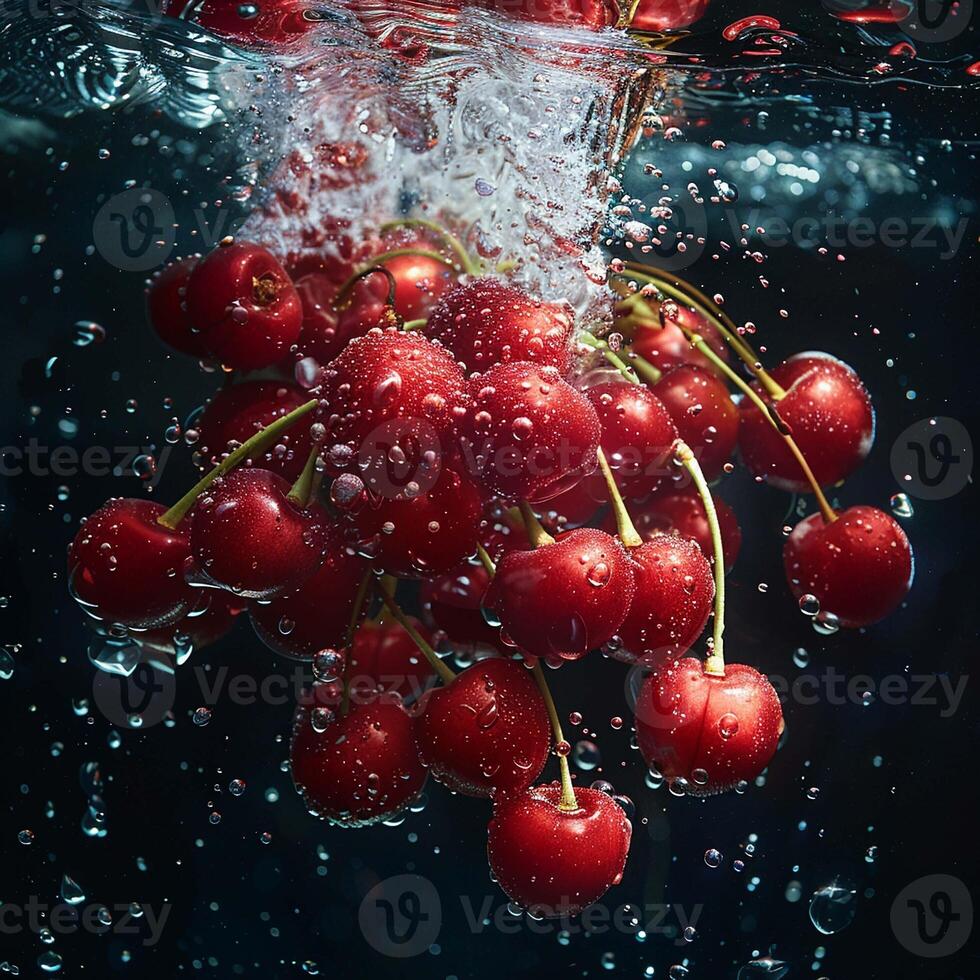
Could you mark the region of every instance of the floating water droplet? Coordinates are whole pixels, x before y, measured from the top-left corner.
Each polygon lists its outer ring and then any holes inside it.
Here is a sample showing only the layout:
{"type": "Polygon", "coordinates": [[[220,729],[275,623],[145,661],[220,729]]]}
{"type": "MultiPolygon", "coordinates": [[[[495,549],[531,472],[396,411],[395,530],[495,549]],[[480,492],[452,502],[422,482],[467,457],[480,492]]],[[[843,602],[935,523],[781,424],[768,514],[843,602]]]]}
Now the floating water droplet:
{"type": "Polygon", "coordinates": [[[739,969],[737,980],[761,980],[766,977],[770,980],[779,980],[787,974],[789,968],[785,963],[767,956],[752,960],[739,969]]]}
{"type": "Polygon", "coordinates": [[[801,611],[805,616],[813,617],[819,614],[820,610],[820,603],[816,596],[808,593],[800,597],[798,605],[801,611]]]}
{"type": "Polygon", "coordinates": [[[206,726],[211,721],[213,713],[211,708],[202,706],[196,709],[193,714],[192,718],[194,725],[201,727],[206,726]]]}
{"type": "Polygon", "coordinates": [[[38,956],[37,961],[38,966],[44,973],[55,973],[60,971],[63,964],[63,960],[61,956],[52,950],[47,950],[38,956]]]}
{"type": "Polygon", "coordinates": [[[832,935],[844,929],[853,922],[856,912],[856,892],[839,884],[835,881],[818,889],[812,896],[809,907],[809,916],[815,928],[824,935],[832,935]]]}
{"type": "Polygon", "coordinates": [[[890,501],[890,507],[894,516],[902,518],[910,518],[914,516],[914,509],[911,500],[907,494],[899,492],[891,496],[890,501]]]}
{"type": "Polygon", "coordinates": [[[582,740],[577,742],[574,748],[573,759],[578,768],[584,771],[589,771],[593,770],[599,766],[601,762],[601,755],[598,747],[594,742],[586,740],[582,740]]]}
{"type": "Polygon", "coordinates": [[[94,344],[99,344],[103,342],[106,336],[106,331],[102,326],[93,321],[83,320],[74,323],[73,344],[79,347],[84,347],[94,344]]]}
{"type": "Polygon", "coordinates": [[[29,829],[23,829],[18,834],[18,840],[20,844],[27,846],[31,845],[35,839],[35,835],[33,831],[29,829]]]}
{"type": "Polygon", "coordinates": [[[723,859],[723,855],[717,849],[711,848],[706,851],[704,855],[704,863],[710,868],[715,868],[719,867],[723,859]]]}
{"type": "Polygon", "coordinates": [[[79,884],[68,875],[64,873],[60,890],[60,896],[63,901],[71,905],[78,905],[85,901],[85,893],[79,884]]]}

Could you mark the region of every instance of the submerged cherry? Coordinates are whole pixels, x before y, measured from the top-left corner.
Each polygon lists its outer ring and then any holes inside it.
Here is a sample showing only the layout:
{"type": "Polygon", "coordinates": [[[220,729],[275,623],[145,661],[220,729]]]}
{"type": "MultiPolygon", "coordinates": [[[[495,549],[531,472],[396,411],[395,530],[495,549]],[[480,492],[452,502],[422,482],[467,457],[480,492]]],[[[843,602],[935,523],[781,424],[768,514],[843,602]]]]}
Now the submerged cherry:
{"type": "Polygon", "coordinates": [[[482,613],[482,603],[489,581],[489,574],[483,566],[467,563],[451,571],[423,582],[420,591],[420,601],[437,627],[447,634],[448,639],[455,647],[466,646],[480,646],[495,647],[499,642],[499,629],[488,624],[482,613]]]}
{"type": "Polygon", "coordinates": [[[193,610],[186,616],[174,624],[139,633],[134,637],[143,649],[176,657],[181,662],[193,653],[207,647],[221,639],[231,631],[246,608],[245,601],[230,593],[212,589],[197,590],[207,601],[203,608],[193,610]]]}
{"type": "Polygon", "coordinates": [[[330,545],[330,517],[317,502],[304,508],[289,499],[290,485],[279,475],[263,469],[238,469],[216,480],[201,496],[192,514],[190,535],[193,552],[198,568],[211,583],[250,598],[265,598],[294,586],[313,575],[322,563],[330,545]]]}
{"type": "Polygon", "coordinates": [[[297,708],[290,751],[291,772],[296,786],[310,811],[336,825],[347,827],[364,827],[387,819],[409,804],[419,794],[426,780],[426,771],[419,761],[413,736],[413,723],[397,695],[381,695],[365,703],[352,700],[347,714],[315,703],[297,708]]]}
{"type": "Polygon", "coordinates": [[[200,330],[207,348],[226,365],[243,371],[267,367],[282,359],[299,337],[303,316],[300,299],[290,279],[279,263],[267,249],[252,243],[236,242],[216,248],[196,266],[189,277],[186,290],[187,311],[191,321],[200,330]]]}
{"type": "Polygon", "coordinates": [[[563,0],[537,0],[533,4],[523,0],[476,0],[474,5],[488,8],[521,19],[551,25],[596,30],[617,25],[621,10],[615,0],[577,0],[573,3],[563,0]]]}
{"type": "Polygon", "coordinates": [[[598,417],[587,397],[564,381],[555,369],[526,362],[513,362],[497,366],[471,379],[472,404],[463,429],[463,454],[471,471],[486,490],[510,500],[546,501],[573,486],[593,468],[601,431],[598,417]]]}
{"type": "MultiPolygon", "coordinates": [[[[416,700],[424,691],[436,673],[401,624],[395,623],[366,621],[358,628],[354,636],[353,652],[347,672],[352,691],[352,697],[355,701],[364,697],[364,689],[396,693],[406,702],[416,700]]],[[[431,636],[425,626],[414,618],[408,618],[411,625],[427,642],[431,642],[431,636]]]]}
{"type": "Polygon", "coordinates": [[[826,522],[820,513],[813,514],[796,525],[784,545],[784,566],[791,591],[798,600],[807,595],[815,597],[821,615],[832,614],[840,625],[847,628],[868,626],[884,618],[896,609],[908,594],[915,573],[912,549],[904,530],[889,514],[869,506],[853,506],[841,512],[833,522],[826,522]]]}
{"type": "Polygon", "coordinates": [[[207,0],[197,3],[192,0],[164,0],[164,11],[168,16],[192,21],[202,27],[245,45],[258,43],[285,44],[311,30],[321,19],[316,4],[306,0],[261,0],[255,3],[240,3],[235,0],[207,0]]]}
{"type": "Polygon", "coordinates": [[[456,792],[471,796],[497,798],[525,790],[541,773],[549,755],[551,732],[545,703],[529,670],[517,661],[489,657],[462,671],[447,685],[430,690],[423,698],[415,712],[415,736],[420,758],[437,780],[456,792]]]}
{"type": "Polygon", "coordinates": [[[635,567],[618,540],[603,531],[584,528],[561,533],[557,539],[528,551],[511,551],[500,560],[484,601],[485,608],[491,609],[501,623],[503,639],[530,655],[551,661],[577,659],[606,643],[618,632],[633,601],[635,590],[635,567]]]}
{"type": "Polygon", "coordinates": [[[624,811],[613,798],[597,789],[576,788],[576,809],[563,810],[561,787],[555,783],[533,787],[524,794],[497,801],[488,829],[488,858],[493,874],[508,897],[540,916],[555,917],[575,915],[598,899],[612,886],[621,882],[630,843],[632,827],[624,811]]]}
{"type": "Polygon", "coordinates": [[[199,257],[195,256],[172,262],[154,276],[146,289],[146,299],[148,320],[160,339],[174,349],[197,358],[206,358],[209,353],[201,333],[196,330],[187,312],[186,305],[186,287],[191,272],[199,262],[199,257]]]}
{"type": "Polygon", "coordinates": [[[658,32],[675,30],[689,26],[702,17],[707,9],[710,0],[640,0],[633,8],[629,23],[631,29],[643,31],[658,32]]]}
{"type": "Polygon", "coordinates": [[[68,569],[70,589],[81,606],[93,618],[137,629],[149,629],[171,625],[182,619],[196,603],[198,595],[185,581],[184,573],[191,556],[191,542],[186,528],[172,529],[157,522],[168,508],[154,501],[114,497],[84,521],[68,549],[68,569]]]}
{"type": "Polygon", "coordinates": [[[548,303],[535,299],[523,290],[506,284],[499,279],[488,277],[471,280],[449,292],[432,311],[425,329],[426,335],[439,341],[448,348],[470,373],[483,372],[500,363],[516,361],[532,362],[553,367],[563,374],[567,371],[571,359],[570,338],[574,323],[571,308],[566,304],[548,303]]]}
{"type": "Polygon", "coordinates": [[[767,678],[751,667],[741,664],[724,664],[721,677],[708,672],[700,660],[686,658],[676,663],[663,665],[644,679],[636,701],[636,728],[640,750],[647,764],[690,795],[701,796],[723,792],[755,778],[770,762],[784,727],[779,697],[767,678]]]}
{"type": "MultiPolygon", "coordinates": [[[[874,414],[870,397],[859,377],[848,365],[828,354],[817,352],[796,354],[768,373],[785,394],[774,401],[780,419],[786,424],[821,487],[837,483],[852,473],[868,455],[874,438],[874,414]]],[[[740,428],[739,443],[742,458],[750,472],[783,489],[795,492],[808,492],[811,486],[783,438],[763,412],[747,397],[740,402],[740,428]]],[[[752,387],[762,391],[758,383],[752,387]]]]}

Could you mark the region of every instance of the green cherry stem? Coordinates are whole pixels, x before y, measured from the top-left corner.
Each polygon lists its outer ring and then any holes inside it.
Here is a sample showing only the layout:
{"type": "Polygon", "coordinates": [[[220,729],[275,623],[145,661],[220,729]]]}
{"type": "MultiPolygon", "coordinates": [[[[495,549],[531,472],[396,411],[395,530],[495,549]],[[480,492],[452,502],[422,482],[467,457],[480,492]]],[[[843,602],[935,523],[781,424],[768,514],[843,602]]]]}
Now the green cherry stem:
{"type": "Polygon", "coordinates": [[[579,809],[573,786],[567,756],[568,744],[565,740],[557,710],[541,665],[539,660],[535,665],[532,672],[544,700],[553,732],[559,763],[561,783],[561,797],[559,809],[565,812],[573,812],[579,809]]]}
{"type": "Polygon", "coordinates": [[[314,410],[319,404],[319,399],[312,399],[272,423],[252,436],[217,465],[158,519],[158,523],[171,529],[175,529],[193,506],[199,495],[215,481],[250,456],[258,454],[276,443],[280,436],[300,419],[314,410]]]}
{"type": "Polygon", "coordinates": [[[302,471],[287,495],[287,499],[302,509],[306,508],[311,502],[316,493],[322,478],[322,473],[318,472],[317,465],[320,450],[320,446],[314,446],[302,471]]]}
{"type": "Polygon", "coordinates": [[[607,361],[619,371],[626,381],[634,384],[638,383],[638,379],[631,366],[626,363],[610,346],[608,342],[584,331],[579,337],[579,342],[592,349],[600,352],[607,361]]]}
{"type": "MultiPolygon", "coordinates": [[[[424,228],[439,236],[458,258],[460,266],[464,272],[473,275],[478,275],[480,271],[479,267],[474,263],[467,250],[459,239],[437,223],[426,219],[402,219],[383,224],[380,229],[381,233],[398,228],[424,228]]],[[[438,257],[443,261],[442,257],[438,257]]]]}
{"type": "Polygon", "coordinates": [[[395,619],[403,628],[429,663],[445,684],[451,683],[456,676],[435,651],[418,632],[408,619],[384,584],[380,584],[379,590],[385,605],[395,619]]]}
{"type": "Polygon", "coordinates": [[[342,699],[340,709],[342,717],[349,713],[350,705],[350,693],[349,674],[353,657],[353,647],[355,634],[367,596],[372,586],[374,577],[372,570],[368,569],[363,576],[355,600],[346,636],[346,657],[342,677],[342,699]]]}
{"type": "Polygon", "coordinates": [[[495,575],[496,569],[496,565],[482,544],[477,543],[477,553],[480,561],[491,578],[495,575]]]}
{"type": "Polygon", "coordinates": [[[631,519],[615,480],[614,476],[601,447],[596,450],[599,466],[606,483],[607,489],[616,520],[618,535],[623,545],[628,548],[634,548],[643,545],[643,540],[636,530],[631,519]]]}
{"type": "Polygon", "coordinates": [[[691,476],[702,502],[706,515],[712,540],[715,592],[713,635],[711,650],[705,665],[705,673],[714,676],[725,677],[725,667],[723,643],[725,608],[725,564],[720,527],[712,495],[700,466],[691,449],[681,440],[677,440],[673,447],[674,453],[691,476]]]}
{"type": "Polygon", "coordinates": [[[520,512],[531,544],[535,548],[554,543],[556,541],[543,527],[527,501],[522,499],[520,503],[520,512]]]}
{"type": "Polygon", "coordinates": [[[402,330],[408,332],[420,329],[426,325],[427,320],[423,318],[406,321],[402,326],[402,330]]]}

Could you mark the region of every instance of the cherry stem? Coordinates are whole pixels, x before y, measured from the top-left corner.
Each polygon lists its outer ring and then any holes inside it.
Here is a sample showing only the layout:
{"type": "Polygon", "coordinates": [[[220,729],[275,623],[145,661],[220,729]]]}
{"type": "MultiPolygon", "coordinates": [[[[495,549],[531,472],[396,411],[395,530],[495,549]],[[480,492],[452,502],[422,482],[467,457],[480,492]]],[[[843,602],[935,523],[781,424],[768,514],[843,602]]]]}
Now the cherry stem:
{"type": "Polygon", "coordinates": [[[445,684],[449,684],[455,679],[456,675],[418,632],[408,619],[384,584],[378,586],[384,603],[395,619],[403,628],[429,663],[445,684]]]}
{"type": "Polygon", "coordinates": [[[536,548],[554,543],[556,541],[543,527],[527,501],[522,499],[519,504],[521,516],[532,547],[536,548]]]}
{"type": "Polygon", "coordinates": [[[480,269],[473,261],[465,247],[459,239],[437,223],[426,219],[402,219],[383,224],[380,229],[381,233],[397,228],[408,228],[417,227],[424,228],[438,235],[442,240],[455,254],[463,271],[472,275],[479,274],[480,269]]]}
{"type": "Polygon", "coordinates": [[[388,325],[397,326],[402,322],[394,307],[397,287],[397,283],[393,274],[384,267],[376,264],[363,269],[346,280],[340,288],[334,298],[333,305],[335,309],[339,309],[346,299],[356,283],[375,274],[384,275],[387,281],[388,291],[385,303],[385,311],[384,316],[388,325]]]}
{"type": "Polygon", "coordinates": [[[603,450],[599,447],[596,451],[600,469],[604,478],[616,521],[619,538],[624,546],[628,548],[634,548],[643,545],[643,540],[636,530],[631,519],[603,450]]]}
{"type": "Polygon", "coordinates": [[[804,474],[815,496],[825,523],[833,523],[838,517],[823,492],[803,454],[774,407],[767,404],[751,386],[721,358],[713,350],[700,335],[689,331],[684,331],[694,346],[703,354],[747,397],[754,403],[782,437],[804,474]]]}
{"type": "MultiPolygon", "coordinates": [[[[380,583],[382,589],[393,594],[397,588],[398,579],[394,576],[385,574],[381,576],[380,583]]],[[[383,603],[372,620],[374,624],[380,626],[385,622],[388,614],[387,606],[383,603]]]]}
{"type": "Polygon", "coordinates": [[[193,506],[199,495],[215,481],[248,457],[260,453],[277,441],[281,434],[295,424],[298,420],[312,411],[319,405],[319,399],[312,399],[272,423],[252,436],[217,465],[170,508],[156,520],[159,524],[174,530],[193,506]]]}
{"type": "Polygon", "coordinates": [[[287,495],[287,499],[304,510],[312,501],[322,479],[322,474],[318,470],[316,465],[319,457],[320,447],[316,445],[312,450],[302,472],[295,482],[287,495]]]}
{"type": "Polygon", "coordinates": [[[496,574],[496,565],[482,544],[477,543],[477,553],[481,562],[488,574],[491,578],[496,574]]]}
{"type": "Polygon", "coordinates": [[[586,333],[582,333],[579,338],[579,342],[602,353],[603,357],[620,372],[627,382],[634,384],[638,383],[638,378],[631,368],[610,346],[607,341],[586,333]]]}
{"type": "Polygon", "coordinates": [[[699,463],[688,445],[678,438],[673,445],[674,453],[691,476],[702,502],[706,514],[712,541],[715,590],[713,635],[711,650],[705,665],[705,673],[715,676],[724,677],[725,669],[723,642],[725,607],[725,564],[721,531],[713,498],[699,463]]]}
{"type": "Polygon", "coordinates": [[[578,809],[578,804],[574,792],[567,755],[559,751],[559,746],[567,746],[556,707],[539,660],[534,666],[532,672],[544,700],[554,736],[559,763],[561,782],[561,798],[559,809],[566,812],[572,812],[578,809]]]}
{"type": "Polygon", "coordinates": [[[655,366],[640,355],[630,350],[629,359],[634,371],[646,382],[653,385],[660,381],[664,374],[655,366]]]}
{"type": "Polygon", "coordinates": [[[346,636],[346,657],[342,677],[342,698],[340,710],[343,717],[349,713],[350,703],[350,693],[349,676],[353,655],[354,639],[365,601],[373,583],[374,573],[369,568],[362,578],[355,600],[346,636]]]}
{"type": "Polygon", "coordinates": [[[424,318],[407,321],[402,325],[402,330],[407,332],[419,329],[425,326],[428,321],[424,318]]]}

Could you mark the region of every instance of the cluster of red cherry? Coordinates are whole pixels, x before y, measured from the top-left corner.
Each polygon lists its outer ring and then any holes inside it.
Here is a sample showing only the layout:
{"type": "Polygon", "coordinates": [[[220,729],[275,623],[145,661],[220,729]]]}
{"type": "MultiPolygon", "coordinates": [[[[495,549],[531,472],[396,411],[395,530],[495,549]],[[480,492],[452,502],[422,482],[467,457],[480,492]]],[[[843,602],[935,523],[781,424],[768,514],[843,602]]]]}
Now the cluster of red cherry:
{"type": "Polygon", "coordinates": [[[282,379],[238,381],[216,394],[197,423],[197,452],[215,467],[171,508],[143,499],[112,499],[85,521],[68,550],[71,593],[96,621],[158,649],[203,645],[225,632],[245,606],[262,642],[279,654],[311,662],[316,683],[297,709],[291,746],[292,775],[310,810],[338,825],[356,828],[389,819],[418,796],[428,773],[455,792],[493,800],[488,851],[493,872],[509,897],[544,914],[571,914],[599,898],[622,875],[632,827],[612,795],[572,784],[566,739],[540,663],[555,667],[597,650],[646,669],[635,709],[640,752],[680,792],[703,795],[728,791],[757,776],[773,757],[783,725],[779,700],[769,681],[750,666],[725,663],[723,648],[725,566],[733,563],[741,535],[734,514],[713,500],[708,481],[731,469],[734,449],[757,478],[816,494],[821,509],[797,525],[785,544],[786,577],[801,604],[850,628],[872,624],[897,606],[910,588],[912,557],[907,537],[890,515],[865,505],[835,513],[820,488],[845,478],[869,452],[874,419],[867,392],[852,370],[827,354],[800,354],[768,373],[725,312],[691,285],[647,267],[614,265],[610,277],[613,329],[604,339],[576,327],[571,307],[537,299],[497,270],[482,271],[453,234],[424,220],[389,225],[346,261],[286,258],[289,271],[263,246],[228,239],[209,255],[176,262],[150,282],[149,321],[168,345],[236,371],[292,371],[306,386],[282,379]],[[420,580],[427,625],[404,614],[394,595],[399,580],[420,580]],[[434,651],[433,625],[453,648],[479,653],[458,674],[434,651]],[[712,615],[708,659],[683,658],[712,615]],[[535,786],[554,745],[561,782],[535,786]],[[752,381],[728,364],[729,348],[744,361],[752,381]],[[726,381],[742,392],[737,406],[726,381]]]}

